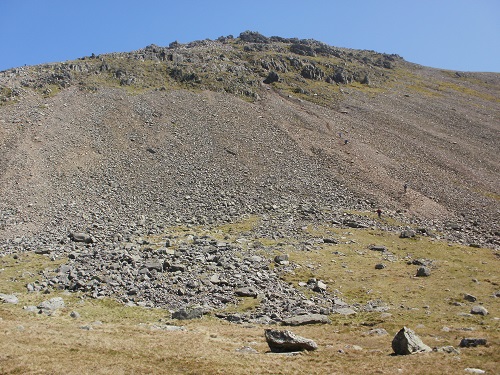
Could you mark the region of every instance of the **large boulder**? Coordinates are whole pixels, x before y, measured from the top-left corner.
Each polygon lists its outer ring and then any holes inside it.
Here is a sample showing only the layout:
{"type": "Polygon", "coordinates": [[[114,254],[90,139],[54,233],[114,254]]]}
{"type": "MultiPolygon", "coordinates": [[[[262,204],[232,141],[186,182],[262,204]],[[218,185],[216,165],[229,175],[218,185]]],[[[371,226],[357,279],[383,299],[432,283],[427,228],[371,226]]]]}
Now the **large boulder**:
{"type": "Polygon", "coordinates": [[[410,329],[403,327],[396,335],[393,339],[392,344],[392,349],[396,355],[406,355],[424,352],[429,352],[433,350],[430,347],[424,344],[420,338],[410,329]]]}
{"type": "Polygon", "coordinates": [[[282,331],[270,329],[265,329],[265,337],[271,351],[274,352],[291,352],[307,350],[308,351],[315,351],[318,347],[316,343],[313,340],[301,337],[288,330],[282,331]]]}

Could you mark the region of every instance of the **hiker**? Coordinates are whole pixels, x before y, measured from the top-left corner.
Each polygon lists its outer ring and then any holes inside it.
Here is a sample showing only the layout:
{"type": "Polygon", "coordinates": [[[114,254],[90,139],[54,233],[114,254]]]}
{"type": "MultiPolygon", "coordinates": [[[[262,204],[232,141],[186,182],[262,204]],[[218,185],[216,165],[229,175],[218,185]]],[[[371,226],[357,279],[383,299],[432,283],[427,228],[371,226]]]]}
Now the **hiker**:
{"type": "Polygon", "coordinates": [[[407,193],[408,184],[406,182],[403,187],[404,187],[404,193],[407,193]]]}
{"type": "Polygon", "coordinates": [[[379,207],[376,212],[377,212],[378,218],[381,218],[381,215],[382,211],[379,207]]]}
{"type": "Polygon", "coordinates": [[[348,140],[346,138],[344,141],[344,145],[347,145],[348,144],[348,140]]]}

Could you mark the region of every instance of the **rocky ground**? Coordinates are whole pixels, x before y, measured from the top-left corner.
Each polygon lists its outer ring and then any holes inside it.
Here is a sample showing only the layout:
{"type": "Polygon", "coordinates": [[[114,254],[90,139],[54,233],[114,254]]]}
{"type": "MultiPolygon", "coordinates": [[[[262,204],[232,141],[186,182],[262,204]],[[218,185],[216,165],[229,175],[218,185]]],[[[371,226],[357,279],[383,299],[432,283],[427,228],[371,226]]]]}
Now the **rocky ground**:
{"type": "MultiPolygon", "coordinates": [[[[499,248],[499,171],[500,75],[450,72],[413,65],[398,57],[357,53],[294,40],[254,40],[244,35],[237,40],[206,41],[185,46],[151,47],[129,54],[104,55],[70,63],[14,69],[0,73],[3,103],[0,107],[0,254],[33,251],[69,258],[68,263],[29,287],[33,290],[60,288],[83,291],[95,297],[113,296],[125,302],[172,309],[195,304],[211,309],[230,304],[238,294],[252,294],[261,302],[252,316],[230,318],[279,321],[300,313],[329,314],[332,308],[351,308],[311,280],[310,287],[316,289],[317,303],[310,304],[298,290],[280,280],[281,273],[294,264],[279,264],[273,269],[262,256],[258,238],[296,238],[306,247],[321,239],[308,238],[299,232],[303,223],[328,223],[334,226],[374,226],[394,232],[411,225],[449,241],[495,249],[499,248]],[[252,216],[265,217],[264,224],[237,243],[225,242],[211,235],[176,239],[169,247],[168,229],[179,225],[209,228],[252,216]],[[148,74],[138,75],[134,64],[122,67],[124,61],[148,67],[150,62],[167,67],[168,75],[157,87],[148,86],[148,74]],[[359,214],[378,210],[398,224],[382,224],[359,214]],[[69,233],[81,234],[84,242],[76,242],[69,233]],[[109,75],[120,83],[117,87],[109,83],[109,75]],[[342,60],[349,69],[338,71],[342,60]],[[240,66],[230,57],[239,56],[240,66]]],[[[384,308],[375,304],[364,308],[384,308]]]]}

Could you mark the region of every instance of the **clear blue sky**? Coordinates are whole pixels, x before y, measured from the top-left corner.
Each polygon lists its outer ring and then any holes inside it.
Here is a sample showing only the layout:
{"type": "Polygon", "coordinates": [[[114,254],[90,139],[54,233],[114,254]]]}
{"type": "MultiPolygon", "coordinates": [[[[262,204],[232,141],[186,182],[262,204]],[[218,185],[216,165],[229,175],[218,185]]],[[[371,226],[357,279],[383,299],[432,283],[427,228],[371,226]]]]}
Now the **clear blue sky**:
{"type": "Polygon", "coordinates": [[[182,43],[191,41],[230,35],[238,36],[244,30],[257,31],[266,36],[312,38],[339,47],[374,50],[378,52],[397,53],[409,61],[432,67],[464,71],[487,71],[500,72],[500,0],[275,0],[246,0],[177,0],[0,0],[0,22],[2,33],[0,40],[0,71],[13,67],[70,60],[92,54],[132,51],[154,43],[163,47],[176,40],[182,43]]]}

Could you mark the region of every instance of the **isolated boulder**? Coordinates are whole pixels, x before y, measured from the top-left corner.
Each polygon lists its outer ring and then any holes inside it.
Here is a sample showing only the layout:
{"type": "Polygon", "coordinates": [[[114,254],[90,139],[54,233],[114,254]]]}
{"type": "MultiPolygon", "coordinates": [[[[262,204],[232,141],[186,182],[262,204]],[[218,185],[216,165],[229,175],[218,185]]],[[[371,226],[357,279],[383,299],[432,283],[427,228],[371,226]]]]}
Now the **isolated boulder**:
{"type": "Polygon", "coordinates": [[[418,336],[410,329],[403,327],[396,335],[393,339],[392,344],[392,349],[396,355],[406,355],[424,352],[429,352],[433,350],[430,347],[424,344],[418,336]]]}
{"type": "Polygon", "coordinates": [[[313,340],[301,337],[288,330],[282,331],[270,329],[265,329],[265,337],[271,351],[274,352],[290,352],[301,351],[305,350],[312,351],[316,350],[318,347],[316,343],[313,340]]]}

